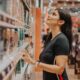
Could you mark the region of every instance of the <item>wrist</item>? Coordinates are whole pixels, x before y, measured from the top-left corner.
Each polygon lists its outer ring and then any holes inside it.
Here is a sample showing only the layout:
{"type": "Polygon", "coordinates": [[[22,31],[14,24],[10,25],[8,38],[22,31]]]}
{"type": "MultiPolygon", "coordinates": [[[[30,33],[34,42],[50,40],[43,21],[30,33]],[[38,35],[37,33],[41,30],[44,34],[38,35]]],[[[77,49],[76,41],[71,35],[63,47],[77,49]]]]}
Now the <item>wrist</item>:
{"type": "Polygon", "coordinates": [[[40,61],[36,61],[35,66],[38,67],[40,63],[40,61]]]}
{"type": "Polygon", "coordinates": [[[33,59],[32,64],[35,65],[36,63],[35,59],[34,61],[33,59]]]}

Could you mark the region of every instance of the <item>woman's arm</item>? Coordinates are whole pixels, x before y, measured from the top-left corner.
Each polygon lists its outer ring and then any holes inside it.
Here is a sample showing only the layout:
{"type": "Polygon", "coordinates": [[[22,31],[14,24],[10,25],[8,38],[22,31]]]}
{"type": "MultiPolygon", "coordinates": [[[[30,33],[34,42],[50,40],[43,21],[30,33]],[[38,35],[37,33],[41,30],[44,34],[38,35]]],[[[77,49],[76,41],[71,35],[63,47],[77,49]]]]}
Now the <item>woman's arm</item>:
{"type": "Polygon", "coordinates": [[[68,59],[68,57],[64,55],[60,55],[55,58],[56,64],[50,65],[51,64],[47,64],[40,62],[38,65],[37,63],[37,67],[39,67],[43,70],[49,72],[58,74],[62,74],[63,72],[68,59]]]}
{"type": "Polygon", "coordinates": [[[29,54],[26,52],[26,55],[24,51],[23,57],[24,61],[28,63],[30,63],[36,65],[36,67],[38,67],[45,71],[57,74],[62,74],[63,72],[68,59],[69,58],[65,55],[59,55],[55,57],[55,60],[56,64],[54,64],[54,60],[52,65],[40,62],[36,62],[35,60],[31,58],[29,54]]]}

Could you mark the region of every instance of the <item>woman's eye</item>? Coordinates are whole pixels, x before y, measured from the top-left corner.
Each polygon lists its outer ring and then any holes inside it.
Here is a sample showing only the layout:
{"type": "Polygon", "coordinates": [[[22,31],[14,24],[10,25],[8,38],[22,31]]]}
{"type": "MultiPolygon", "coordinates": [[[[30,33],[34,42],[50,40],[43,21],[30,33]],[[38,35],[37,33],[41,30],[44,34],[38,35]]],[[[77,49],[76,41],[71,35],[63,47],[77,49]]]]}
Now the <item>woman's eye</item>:
{"type": "Polygon", "coordinates": [[[56,15],[56,13],[51,14],[54,15],[56,15]]]}

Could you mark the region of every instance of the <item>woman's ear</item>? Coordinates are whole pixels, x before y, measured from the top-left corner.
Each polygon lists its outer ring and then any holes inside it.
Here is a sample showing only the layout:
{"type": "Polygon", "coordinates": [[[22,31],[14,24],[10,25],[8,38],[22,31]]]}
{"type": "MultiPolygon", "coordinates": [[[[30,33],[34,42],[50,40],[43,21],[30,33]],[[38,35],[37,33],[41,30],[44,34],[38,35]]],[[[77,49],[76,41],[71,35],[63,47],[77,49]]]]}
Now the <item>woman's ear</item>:
{"type": "Polygon", "coordinates": [[[63,20],[59,20],[58,24],[59,22],[59,25],[62,25],[66,22],[63,20]]]}

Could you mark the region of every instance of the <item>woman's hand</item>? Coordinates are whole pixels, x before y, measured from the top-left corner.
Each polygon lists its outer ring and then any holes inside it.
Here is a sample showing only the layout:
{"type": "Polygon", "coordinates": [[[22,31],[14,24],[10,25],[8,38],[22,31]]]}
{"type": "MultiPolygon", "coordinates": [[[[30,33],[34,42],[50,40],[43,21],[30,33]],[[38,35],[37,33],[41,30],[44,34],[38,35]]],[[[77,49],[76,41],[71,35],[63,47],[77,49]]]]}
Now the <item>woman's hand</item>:
{"type": "Polygon", "coordinates": [[[22,52],[24,53],[23,54],[22,59],[26,62],[30,64],[35,64],[37,62],[35,60],[31,58],[29,54],[28,54],[26,50],[22,52]]]}

